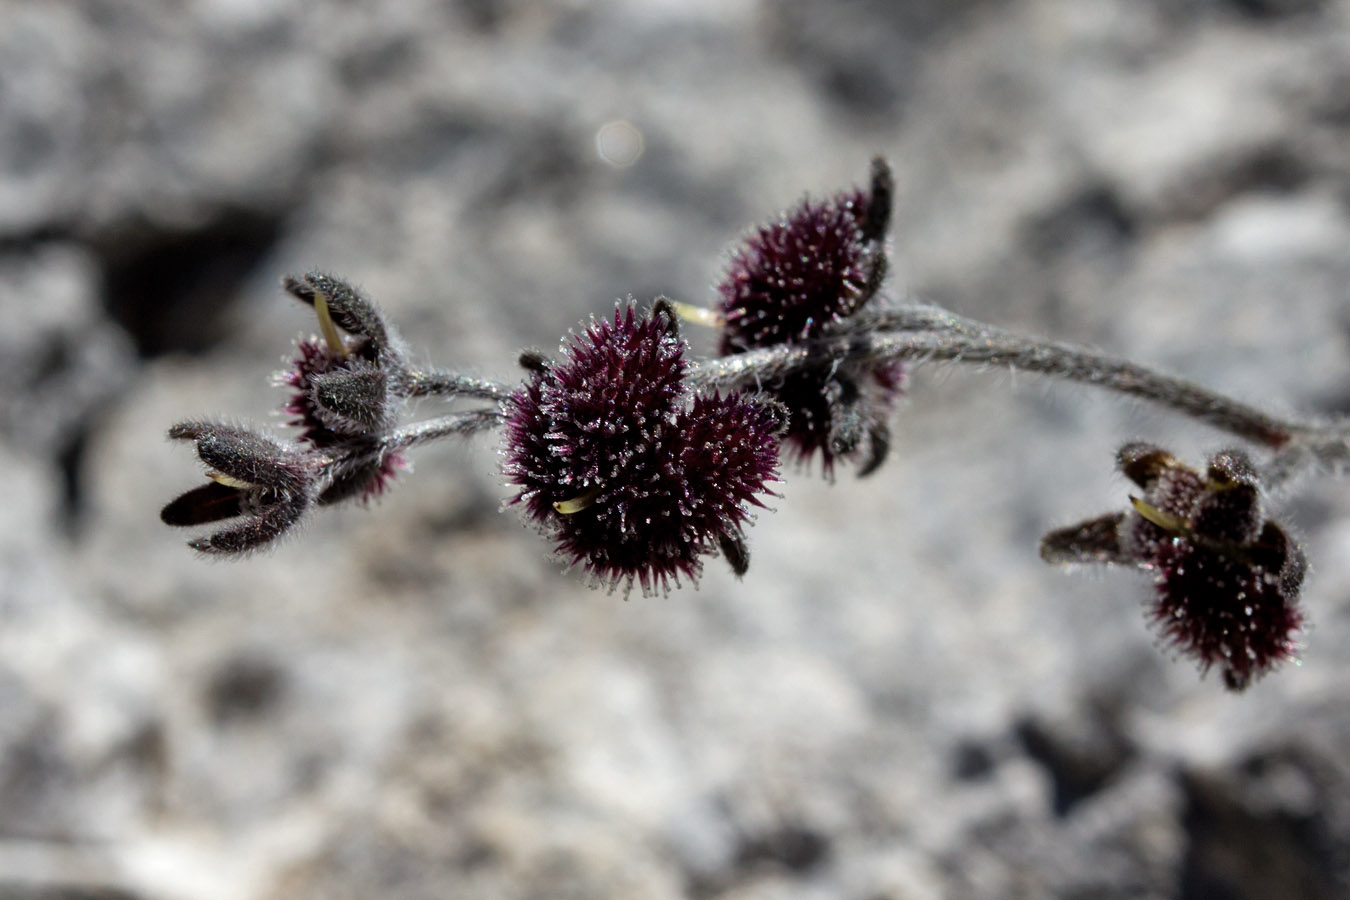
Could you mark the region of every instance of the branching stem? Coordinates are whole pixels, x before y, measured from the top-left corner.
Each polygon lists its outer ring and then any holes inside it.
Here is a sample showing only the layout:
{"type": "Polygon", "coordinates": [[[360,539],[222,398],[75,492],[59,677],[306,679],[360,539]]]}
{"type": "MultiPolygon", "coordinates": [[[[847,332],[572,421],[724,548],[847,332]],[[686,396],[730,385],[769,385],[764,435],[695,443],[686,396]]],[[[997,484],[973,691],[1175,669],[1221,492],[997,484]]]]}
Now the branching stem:
{"type": "MultiPolygon", "coordinates": [[[[933,360],[1009,368],[1096,387],[1149,402],[1274,451],[1262,474],[1267,487],[1274,487],[1313,467],[1340,473],[1350,468],[1350,424],[1303,422],[1284,419],[1189,381],[1081,346],[1026,336],[958,315],[935,305],[917,303],[874,307],[843,322],[831,336],[804,343],[780,345],[697,362],[690,373],[696,386],[729,388],[770,382],[797,372],[844,365],[862,365],[899,360],[921,362],[933,360]]],[[[513,389],[509,385],[441,370],[409,371],[409,396],[461,396],[495,402],[494,408],[454,413],[396,430],[385,441],[387,448],[404,448],[448,437],[462,437],[501,426],[505,416],[499,407],[513,389]]]]}

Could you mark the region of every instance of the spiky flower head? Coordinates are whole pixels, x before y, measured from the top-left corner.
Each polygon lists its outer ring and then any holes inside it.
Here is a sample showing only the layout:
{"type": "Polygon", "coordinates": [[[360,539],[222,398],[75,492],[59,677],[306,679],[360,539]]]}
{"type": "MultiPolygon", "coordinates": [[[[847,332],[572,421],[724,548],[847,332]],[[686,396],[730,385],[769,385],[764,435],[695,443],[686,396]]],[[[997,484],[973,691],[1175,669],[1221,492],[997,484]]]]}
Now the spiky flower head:
{"type": "Polygon", "coordinates": [[[1133,564],[1154,574],[1155,594],[1147,614],[1167,643],[1196,660],[1203,671],[1218,666],[1227,687],[1238,692],[1281,663],[1297,656],[1304,615],[1297,602],[1306,564],[1301,550],[1280,525],[1264,517],[1257,474],[1246,454],[1232,449],[1213,456],[1204,475],[1156,446],[1132,442],[1118,453],[1118,464],[1123,473],[1143,489],[1143,497],[1131,497],[1131,511],[1108,515],[1045,536],[1041,555],[1051,562],[1100,562],[1133,564]]]}
{"type": "Polygon", "coordinates": [[[683,577],[696,581],[703,556],[723,549],[735,565],[744,554],[740,530],[777,472],[777,435],[780,423],[774,408],[744,397],[692,396],[685,380],[684,344],[675,331],[673,315],[663,309],[641,317],[632,303],[619,306],[611,320],[597,320],[563,347],[556,365],[531,356],[531,375],[508,400],[503,473],[519,490],[509,502],[522,505],[525,516],[553,538],[558,554],[602,583],[662,591],[683,577]]]}
{"type": "MultiPolygon", "coordinates": [[[[799,343],[825,336],[831,327],[857,313],[877,293],[886,273],[884,238],[889,221],[893,186],[889,169],[881,159],[874,161],[870,189],[845,191],[823,201],[803,200],[798,206],[750,234],[732,254],[727,272],[718,286],[718,317],[723,324],[720,348],[723,355],[776,345],[799,343]]],[[[805,462],[819,454],[824,474],[831,476],[836,458],[862,456],[861,475],[880,465],[889,444],[886,418],[904,383],[905,371],[901,363],[870,366],[832,366],[802,371],[764,386],[766,392],[783,404],[790,416],[785,440],[794,456],[805,462]]]]}

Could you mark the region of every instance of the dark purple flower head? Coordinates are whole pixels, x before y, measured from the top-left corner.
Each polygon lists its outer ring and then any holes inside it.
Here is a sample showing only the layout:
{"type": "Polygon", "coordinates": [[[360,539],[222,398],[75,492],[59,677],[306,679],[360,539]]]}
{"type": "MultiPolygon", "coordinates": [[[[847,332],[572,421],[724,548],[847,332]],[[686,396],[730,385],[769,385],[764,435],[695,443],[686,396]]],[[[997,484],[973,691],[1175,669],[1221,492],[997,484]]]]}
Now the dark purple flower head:
{"type": "Polygon", "coordinates": [[[351,460],[334,468],[334,483],[317,498],[322,506],[352,498],[368,500],[383,493],[399,470],[408,467],[403,455],[396,451],[381,453],[378,449],[381,438],[395,426],[408,398],[408,369],[397,334],[372,304],[344,282],[321,273],[311,273],[301,278],[287,278],[283,283],[288,293],[315,308],[323,336],[300,340],[291,368],[276,375],[277,384],[291,388],[291,395],[282,408],[288,424],[299,429],[299,440],[317,449],[334,451],[351,460]]]}
{"type": "MultiPolygon", "coordinates": [[[[807,200],[749,236],[732,254],[726,275],[718,286],[718,313],[723,326],[720,348],[723,355],[776,345],[798,343],[825,336],[833,325],[857,313],[878,291],[887,269],[884,239],[889,220],[893,187],[890,172],[883,160],[875,160],[870,189],[846,191],[824,201],[807,200]]],[[[878,467],[889,444],[885,418],[904,384],[905,369],[898,362],[874,366],[833,366],[816,371],[807,370],[765,385],[764,389],[787,409],[789,417],[785,439],[793,455],[805,463],[819,453],[824,474],[832,476],[835,458],[863,456],[861,475],[878,467]]]]}
{"type": "Polygon", "coordinates": [[[722,354],[819,337],[825,327],[854,313],[874,292],[875,269],[884,255],[879,242],[864,239],[861,226],[869,202],[866,193],[852,190],[820,203],[808,199],[776,221],[758,228],[733,254],[726,276],[719,285],[720,311],[726,323],[722,336],[722,354]]]}
{"type": "Polygon", "coordinates": [[[605,584],[640,584],[644,592],[667,588],[683,576],[696,581],[703,556],[738,540],[748,509],[776,475],[778,421],[772,409],[745,398],[691,397],[685,379],[684,345],[674,331],[674,320],[665,310],[639,317],[631,303],[617,309],[612,321],[598,320],[562,348],[562,360],[552,365],[532,357],[532,375],[509,399],[503,470],[508,482],[519,488],[510,502],[523,505],[526,516],[554,538],[559,555],[605,584]]]}
{"type": "Polygon", "coordinates": [[[1053,562],[1104,562],[1133,564],[1154,573],[1156,592],[1148,615],[1168,644],[1197,660],[1203,672],[1217,665],[1228,688],[1239,691],[1281,663],[1297,656],[1304,615],[1297,602],[1306,564],[1300,548],[1278,524],[1263,517],[1257,473],[1241,451],[1225,451],[1214,456],[1203,476],[1160,448],[1138,442],[1124,447],[1117,456],[1120,469],[1143,490],[1143,497],[1131,497],[1132,511],[1106,516],[1045,536],[1041,555],[1053,562]]]}

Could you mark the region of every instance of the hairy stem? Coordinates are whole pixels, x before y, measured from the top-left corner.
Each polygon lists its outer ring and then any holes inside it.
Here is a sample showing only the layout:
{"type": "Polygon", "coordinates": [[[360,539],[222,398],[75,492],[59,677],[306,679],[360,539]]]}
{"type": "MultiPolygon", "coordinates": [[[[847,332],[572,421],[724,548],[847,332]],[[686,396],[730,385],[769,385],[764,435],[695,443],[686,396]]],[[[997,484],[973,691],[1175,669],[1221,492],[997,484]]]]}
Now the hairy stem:
{"type": "Polygon", "coordinates": [[[453,413],[397,429],[388,435],[383,442],[387,449],[401,449],[431,442],[446,437],[465,437],[498,427],[505,421],[505,414],[498,408],[490,408],[453,413]]]}
{"type": "Polygon", "coordinates": [[[408,390],[409,396],[415,397],[436,396],[462,396],[485,400],[500,401],[510,394],[511,387],[494,381],[474,378],[453,372],[440,370],[412,371],[407,374],[408,390]]]}
{"type": "MultiPolygon", "coordinates": [[[[920,362],[934,360],[985,366],[1001,366],[1088,385],[1151,402],[1276,452],[1261,472],[1267,486],[1274,487],[1313,467],[1340,473],[1350,469],[1350,422],[1310,423],[1282,419],[1192,382],[1084,347],[1022,335],[961,316],[931,304],[905,304],[867,310],[840,324],[832,336],[799,344],[786,344],[693,363],[691,377],[701,387],[739,387],[773,381],[798,371],[897,360],[920,362]]],[[[499,427],[505,419],[500,407],[451,414],[391,432],[384,444],[390,448],[409,447],[447,437],[462,437],[499,427]]],[[[410,371],[407,388],[411,396],[463,396],[501,403],[511,392],[509,385],[441,370],[410,371]]]]}
{"type": "Polygon", "coordinates": [[[847,324],[840,334],[810,342],[761,349],[700,363],[694,371],[695,381],[710,386],[730,386],[778,379],[796,371],[848,364],[862,364],[896,360],[939,360],[988,366],[1002,366],[1084,384],[1143,399],[1276,451],[1282,448],[1307,427],[1268,415],[1263,411],[1186,380],[1166,375],[1124,360],[1081,347],[1023,336],[961,317],[933,306],[908,306],[870,312],[847,324]]]}

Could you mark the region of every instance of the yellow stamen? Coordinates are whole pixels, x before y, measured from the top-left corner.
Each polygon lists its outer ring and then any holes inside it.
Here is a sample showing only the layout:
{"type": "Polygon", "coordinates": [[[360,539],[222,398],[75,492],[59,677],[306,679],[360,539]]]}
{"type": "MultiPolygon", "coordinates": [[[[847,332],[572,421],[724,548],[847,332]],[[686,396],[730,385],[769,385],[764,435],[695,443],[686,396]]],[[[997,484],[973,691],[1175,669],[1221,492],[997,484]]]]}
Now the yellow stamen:
{"type": "Polygon", "coordinates": [[[315,291],[314,306],[320,329],[330,352],[339,358],[345,358],[347,351],[345,343],[330,313],[326,296],[323,292],[315,291]]]}
{"type": "Polygon", "coordinates": [[[214,472],[209,472],[206,476],[210,479],[225,486],[243,490],[247,490],[256,486],[251,483],[222,473],[214,472]]]}
{"type": "Polygon", "coordinates": [[[1190,531],[1187,524],[1183,519],[1166,512],[1136,497],[1131,496],[1130,501],[1135,510],[1146,520],[1173,534],[1184,534],[1190,531]]]}
{"type": "Polygon", "coordinates": [[[562,515],[571,515],[586,509],[594,504],[599,495],[603,491],[603,486],[597,485],[570,499],[553,503],[554,510],[562,515]]]}
{"type": "Polygon", "coordinates": [[[669,301],[671,307],[679,318],[684,321],[709,327],[718,328],[724,327],[726,323],[725,317],[715,310],[678,301],[669,301]]]}

